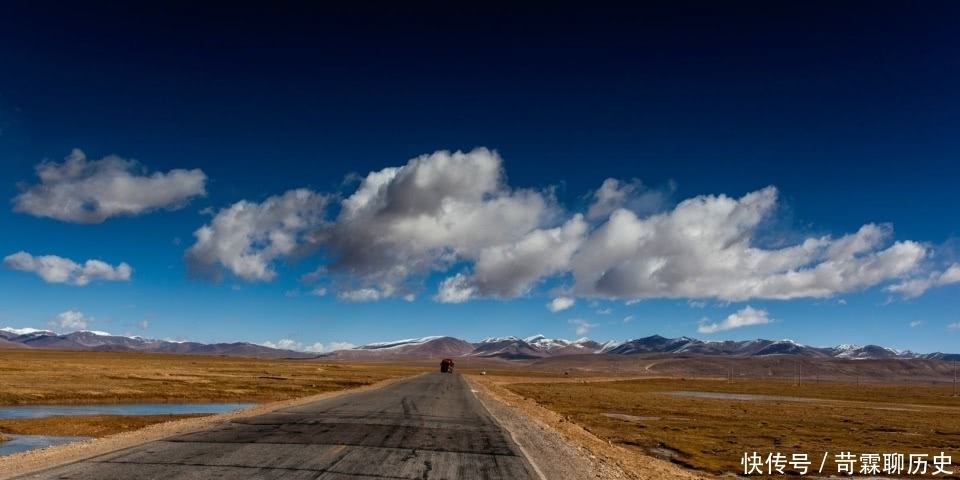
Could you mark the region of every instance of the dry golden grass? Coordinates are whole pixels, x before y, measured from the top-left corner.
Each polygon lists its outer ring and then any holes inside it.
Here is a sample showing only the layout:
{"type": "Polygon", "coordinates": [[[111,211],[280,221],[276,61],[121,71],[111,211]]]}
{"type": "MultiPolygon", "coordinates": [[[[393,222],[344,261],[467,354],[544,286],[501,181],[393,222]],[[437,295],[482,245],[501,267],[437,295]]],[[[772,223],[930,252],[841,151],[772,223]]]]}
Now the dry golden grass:
{"type": "Polygon", "coordinates": [[[762,456],[779,452],[789,458],[794,454],[808,453],[815,473],[825,452],[830,452],[823,473],[837,474],[835,454],[848,451],[855,454],[912,453],[933,455],[952,454],[954,474],[960,473],[960,400],[951,396],[952,388],[931,386],[820,384],[796,386],[788,382],[765,380],[694,380],[656,378],[613,382],[512,383],[507,388],[556,412],[601,438],[646,455],[660,456],[687,467],[715,474],[743,474],[742,456],[755,451],[762,456]],[[723,392],[811,398],[806,402],[779,400],[739,400],[687,397],[664,394],[671,391],[723,392]]]}
{"type": "Polygon", "coordinates": [[[0,350],[0,405],[84,403],[100,403],[236,401],[259,402],[282,400],[366,385],[390,378],[410,375],[427,370],[427,366],[362,363],[327,363],[310,360],[275,360],[187,355],[102,352],[75,352],[40,350],[0,350]]]}
{"type": "MultiPolygon", "coordinates": [[[[387,363],[336,363],[307,360],[275,360],[211,356],[102,352],[80,352],[18,349],[0,350],[0,405],[171,402],[268,402],[309,396],[325,392],[353,388],[433,369],[433,364],[399,366],[387,363]]],[[[0,431],[15,434],[37,434],[100,437],[195,415],[150,415],[144,416],[104,415],[100,416],[68,416],[33,419],[0,419],[0,431]]]]}
{"type": "Polygon", "coordinates": [[[39,418],[13,419],[0,419],[0,430],[10,434],[33,435],[76,436],[102,437],[126,431],[136,430],[153,424],[167,422],[187,418],[206,416],[206,414],[188,414],[186,415],[100,415],[78,416],[55,416],[39,418]]]}

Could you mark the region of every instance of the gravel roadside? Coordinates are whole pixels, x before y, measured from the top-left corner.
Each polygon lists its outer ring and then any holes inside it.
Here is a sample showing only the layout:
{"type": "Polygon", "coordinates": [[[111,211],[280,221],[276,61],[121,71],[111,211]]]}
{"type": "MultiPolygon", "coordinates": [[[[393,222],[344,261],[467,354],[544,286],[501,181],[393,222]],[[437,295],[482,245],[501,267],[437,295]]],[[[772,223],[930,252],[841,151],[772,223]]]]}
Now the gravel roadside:
{"type": "Polygon", "coordinates": [[[473,376],[466,378],[477,395],[490,412],[511,435],[538,470],[545,480],[622,479],[671,480],[703,480],[717,478],[712,476],[690,471],[665,461],[635,453],[601,439],[574,424],[567,421],[560,415],[501,387],[495,382],[482,377],[473,376]]]}

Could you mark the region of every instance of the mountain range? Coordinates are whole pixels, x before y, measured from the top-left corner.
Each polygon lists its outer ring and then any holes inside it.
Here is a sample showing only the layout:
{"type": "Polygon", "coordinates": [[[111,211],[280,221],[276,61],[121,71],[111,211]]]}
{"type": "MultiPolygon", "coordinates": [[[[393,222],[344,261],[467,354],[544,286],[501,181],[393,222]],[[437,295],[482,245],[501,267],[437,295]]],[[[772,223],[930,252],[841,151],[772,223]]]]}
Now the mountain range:
{"type": "Polygon", "coordinates": [[[276,349],[244,342],[206,344],[195,342],[180,342],[114,335],[105,332],[87,331],[79,331],[67,334],[59,334],[45,330],[1,328],[0,333],[0,348],[30,348],[68,350],[111,351],[135,351],[157,353],[219,355],[266,358],[312,358],[317,354],[276,349]]]}
{"type": "Polygon", "coordinates": [[[668,338],[657,335],[623,341],[596,342],[585,337],[577,340],[553,339],[538,335],[522,339],[514,336],[487,338],[475,343],[447,336],[434,336],[373,343],[350,349],[321,354],[278,349],[243,342],[206,344],[194,342],[179,342],[114,335],[105,332],[85,331],[61,334],[43,330],[2,328],[0,332],[0,348],[33,348],[104,351],[136,351],[160,353],[197,354],[274,358],[317,358],[351,360],[405,359],[451,357],[497,358],[511,360],[531,360],[555,356],[596,354],[625,355],[663,353],[753,357],[773,355],[791,355],[814,358],[863,359],[899,359],[960,360],[960,355],[939,352],[923,354],[897,350],[875,345],[841,345],[833,347],[814,347],[787,340],[704,341],[687,337],[668,338]]]}

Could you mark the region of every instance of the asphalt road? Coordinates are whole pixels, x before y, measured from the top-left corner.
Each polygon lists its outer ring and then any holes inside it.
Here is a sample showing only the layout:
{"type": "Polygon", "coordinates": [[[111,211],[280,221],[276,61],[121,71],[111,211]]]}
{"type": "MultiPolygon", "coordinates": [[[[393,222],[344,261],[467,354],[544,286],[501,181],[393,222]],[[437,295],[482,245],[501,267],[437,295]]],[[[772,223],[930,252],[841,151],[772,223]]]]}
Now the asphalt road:
{"type": "Polygon", "coordinates": [[[309,404],[233,421],[210,429],[164,439],[34,474],[23,478],[92,480],[199,479],[418,479],[422,480],[455,479],[538,479],[536,474],[517,446],[489,414],[459,375],[438,373],[416,376],[376,390],[345,395],[309,404]]]}

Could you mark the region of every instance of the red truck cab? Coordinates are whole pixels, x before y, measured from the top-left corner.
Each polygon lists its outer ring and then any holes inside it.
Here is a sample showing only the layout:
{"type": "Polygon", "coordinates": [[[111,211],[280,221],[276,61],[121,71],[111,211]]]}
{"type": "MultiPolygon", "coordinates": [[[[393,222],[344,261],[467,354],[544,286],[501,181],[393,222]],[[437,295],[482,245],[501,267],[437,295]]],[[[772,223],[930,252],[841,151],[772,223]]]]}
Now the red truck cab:
{"type": "Polygon", "coordinates": [[[448,358],[441,361],[440,371],[443,373],[452,373],[454,369],[454,361],[448,358]]]}

